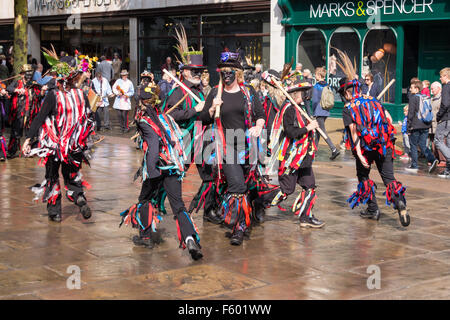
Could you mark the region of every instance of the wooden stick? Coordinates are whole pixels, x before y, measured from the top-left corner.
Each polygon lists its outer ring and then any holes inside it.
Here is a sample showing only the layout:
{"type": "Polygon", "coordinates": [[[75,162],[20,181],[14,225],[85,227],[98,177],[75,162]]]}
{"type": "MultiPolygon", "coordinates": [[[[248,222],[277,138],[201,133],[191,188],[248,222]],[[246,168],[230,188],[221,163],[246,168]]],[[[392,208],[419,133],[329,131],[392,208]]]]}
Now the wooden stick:
{"type": "Polygon", "coordinates": [[[130,140],[133,140],[139,136],[139,133],[136,133],[135,135],[130,138],[130,140]]]}
{"type": "MultiPolygon", "coordinates": [[[[220,79],[218,87],[218,91],[216,97],[217,98],[220,100],[222,99],[223,85],[222,77],[220,74],[220,79]]],[[[215,119],[218,119],[220,116],[220,107],[221,107],[220,105],[216,108],[215,113],[215,119]]]]}
{"type": "Polygon", "coordinates": [[[194,94],[190,89],[177,78],[174,76],[169,72],[165,69],[163,69],[163,72],[173,79],[175,82],[176,83],[181,87],[188,93],[190,94],[193,99],[195,99],[197,103],[201,103],[202,102],[199,97],[194,94]]]}
{"type": "Polygon", "coordinates": [[[188,94],[187,92],[183,97],[182,99],[181,99],[173,106],[166,112],[165,113],[165,114],[169,114],[171,112],[176,108],[187,98],[188,94]]]}
{"type": "MultiPolygon", "coordinates": [[[[286,91],[277,80],[275,80],[272,76],[272,80],[275,84],[283,93],[290,101],[300,112],[308,121],[309,122],[313,121],[305,111],[300,107],[286,91]]],[[[328,138],[326,134],[319,128],[316,129],[326,141],[328,138]]]]}
{"type": "Polygon", "coordinates": [[[393,83],[397,80],[393,79],[391,81],[383,90],[379,95],[377,98],[377,100],[380,100],[384,95],[387,91],[393,84],[393,83]]]}

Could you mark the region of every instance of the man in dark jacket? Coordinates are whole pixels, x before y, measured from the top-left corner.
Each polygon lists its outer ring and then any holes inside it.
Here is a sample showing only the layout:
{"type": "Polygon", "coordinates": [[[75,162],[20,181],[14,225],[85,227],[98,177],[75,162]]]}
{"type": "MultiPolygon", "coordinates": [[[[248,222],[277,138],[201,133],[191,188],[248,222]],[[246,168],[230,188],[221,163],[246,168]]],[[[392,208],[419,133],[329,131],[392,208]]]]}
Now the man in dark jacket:
{"type": "Polygon", "coordinates": [[[446,68],[440,71],[440,79],[442,83],[441,104],[439,111],[436,116],[436,119],[438,123],[436,130],[435,139],[435,143],[436,147],[440,150],[446,159],[446,168],[444,172],[438,177],[446,178],[450,178],[450,110],[450,68],[446,68]]]}
{"type": "Polygon", "coordinates": [[[414,81],[410,86],[411,95],[409,101],[409,106],[407,119],[408,127],[408,133],[410,137],[411,153],[411,166],[405,169],[408,171],[413,172],[418,172],[418,152],[417,148],[418,146],[431,165],[429,168],[429,174],[436,168],[438,161],[427,146],[426,143],[431,123],[427,124],[417,117],[420,110],[421,99],[420,94],[423,88],[422,81],[414,81]]]}

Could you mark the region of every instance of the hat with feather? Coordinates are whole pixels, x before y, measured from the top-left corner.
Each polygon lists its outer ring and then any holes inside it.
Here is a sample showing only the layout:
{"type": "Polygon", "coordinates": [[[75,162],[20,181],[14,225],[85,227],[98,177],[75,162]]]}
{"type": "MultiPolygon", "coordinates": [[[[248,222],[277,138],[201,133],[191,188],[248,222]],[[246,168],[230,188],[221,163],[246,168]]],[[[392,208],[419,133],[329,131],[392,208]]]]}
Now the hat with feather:
{"type": "Polygon", "coordinates": [[[207,69],[207,67],[203,65],[203,51],[196,51],[188,47],[188,41],[185,29],[181,23],[179,30],[175,28],[176,35],[175,37],[178,43],[175,47],[179,55],[179,60],[177,56],[177,61],[180,65],[180,70],[189,69],[207,69]]]}
{"type": "Polygon", "coordinates": [[[348,88],[353,88],[353,95],[355,92],[359,92],[360,83],[357,79],[356,68],[356,61],[352,62],[346,53],[336,48],[333,47],[331,48],[336,50],[338,54],[338,59],[337,57],[336,63],[346,76],[339,80],[339,89],[336,91],[342,95],[348,88]]]}
{"type": "Polygon", "coordinates": [[[65,80],[69,78],[71,78],[77,75],[78,71],[74,68],[69,66],[69,64],[65,62],[60,61],[55,49],[54,49],[53,45],[51,45],[52,49],[51,50],[44,48],[42,48],[43,54],[51,68],[49,72],[55,72],[57,75],[57,80],[65,80]]]}

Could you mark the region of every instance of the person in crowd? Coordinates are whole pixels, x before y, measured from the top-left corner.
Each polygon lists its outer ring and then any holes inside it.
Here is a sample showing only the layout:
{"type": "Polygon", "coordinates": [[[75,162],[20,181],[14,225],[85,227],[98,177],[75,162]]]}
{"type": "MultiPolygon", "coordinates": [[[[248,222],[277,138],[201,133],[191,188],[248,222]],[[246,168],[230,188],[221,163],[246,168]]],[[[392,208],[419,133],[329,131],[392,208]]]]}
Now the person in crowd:
{"type": "Polygon", "coordinates": [[[445,168],[446,162],[445,158],[441,151],[437,149],[434,141],[436,132],[437,124],[436,116],[440,108],[441,102],[441,98],[442,86],[440,82],[437,81],[432,83],[430,87],[432,96],[431,101],[433,116],[432,126],[430,129],[429,138],[432,144],[432,150],[435,156],[439,161],[438,167],[444,166],[445,168]]]}
{"type": "Polygon", "coordinates": [[[167,56],[165,62],[161,67],[161,71],[163,74],[162,70],[166,69],[166,70],[170,71],[172,70],[176,70],[176,66],[175,65],[172,61],[172,59],[169,55],[168,58],[167,56]]]}
{"type": "Polygon", "coordinates": [[[128,119],[128,114],[131,109],[131,98],[134,94],[134,87],[132,82],[128,78],[129,74],[127,70],[122,70],[120,74],[121,78],[116,81],[113,86],[112,90],[116,97],[113,107],[114,109],[118,110],[119,118],[120,125],[122,133],[129,132],[128,119]]]}
{"type": "Polygon", "coordinates": [[[207,72],[203,72],[201,78],[201,85],[203,93],[205,97],[206,98],[211,90],[211,87],[209,83],[210,81],[210,76],[208,72],[206,71],[207,72]]]}
{"type": "Polygon", "coordinates": [[[446,160],[446,168],[443,173],[438,175],[439,177],[444,178],[450,178],[450,68],[446,67],[440,71],[440,79],[442,84],[441,105],[439,110],[436,116],[437,125],[435,138],[435,142],[437,149],[441,151],[444,156],[446,160]]]}
{"type": "Polygon", "coordinates": [[[160,88],[160,100],[163,101],[165,100],[171,90],[172,90],[174,83],[171,77],[164,73],[163,72],[162,78],[159,82],[158,85],[160,88]]]}
{"type": "Polygon", "coordinates": [[[1,56],[0,54],[0,80],[3,80],[8,78],[9,76],[9,71],[7,65],[7,61],[6,56],[2,54],[1,56]]]}
{"type": "Polygon", "coordinates": [[[262,80],[262,76],[261,78],[263,72],[262,68],[262,64],[255,64],[255,69],[253,73],[253,78],[258,80],[260,81],[262,80]]]}
{"type": "Polygon", "coordinates": [[[381,90],[374,81],[374,77],[372,73],[371,74],[370,72],[366,74],[364,79],[364,83],[361,88],[362,94],[367,95],[371,97],[377,98],[378,96],[381,92],[381,90]]]}
{"type": "Polygon", "coordinates": [[[430,81],[426,80],[425,80],[423,81],[422,82],[423,88],[421,92],[421,94],[428,96],[426,97],[431,97],[430,88],[430,81]]]}
{"type": "Polygon", "coordinates": [[[419,118],[419,112],[421,105],[421,95],[420,93],[423,89],[421,81],[416,81],[411,84],[410,89],[411,94],[409,100],[408,117],[407,121],[409,138],[411,149],[411,165],[405,170],[416,173],[419,169],[418,164],[418,147],[425,156],[430,164],[429,173],[433,172],[436,168],[438,161],[430,150],[426,144],[431,123],[426,123],[419,118]]]}
{"type": "Polygon", "coordinates": [[[404,114],[404,118],[402,122],[402,126],[401,130],[402,134],[403,142],[404,153],[400,156],[400,159],[409,161],[411,159],[410,154],[411,154],[410,150],[410,146],[407,122],[408,124],[408,110],[409,106],[407,104],[403,109],[404,114]]]}
{"type": "Polygon", "coordinates": [[[118,53],[116,51],[113,56],[113,59],[111,64],[113,69],[113,80],[114,82],[118,79],[120,78],[120,73],[122,66],[122,61],[120,58],[118,53]]]}
{"type": "Polygon", "coordinates": [[[114,76],[114,71],[111,63],[107,61],[106,57],[105,56],[101,56],[100,59],[100,63],[97,64],[96,73],[101,73],[103,78],[104,78],[110,83],[114,76]]]}
{"type": "Polygon", "coordinates": [[[92,88],[95,92],[95,93],[101,97],[101,99],[98,103],[98,107],[96,111],[99,115],[97,123],[97,131],[102,131],[103,129],[107,130],[111,130],[110,118],[109,109],[109,98],[115,97],[111,87],[107,79],[103,77],[101,72],[97,72],[95,77],[92,81],[92,88]],[[103,127],[102,124],[102,119],[103,121],[103,127]]]}
{"type": "MultiPolygon", "coordinates": [[[[322,94],[324,88],[328,86],[326,80],[325,82],[327,70],[323,67],[318,67],[315,71],[316,84],[314,86],[312,90],[312,110],[313,114],[317,121],[321,130],[328,136],[327,144],[328,144],[332,153],[331,154],[330,159],[333,160],[338,156],[339,156],[340,152],[334,145],[329,136],[326,130],[325,123],[326,119],[330,116],[330,112],[322,108],[321,103],[322,94]]],[[[320,135],[318,133],[316,136],[316,144],[318,145],[320,139],[320,135]]]]}

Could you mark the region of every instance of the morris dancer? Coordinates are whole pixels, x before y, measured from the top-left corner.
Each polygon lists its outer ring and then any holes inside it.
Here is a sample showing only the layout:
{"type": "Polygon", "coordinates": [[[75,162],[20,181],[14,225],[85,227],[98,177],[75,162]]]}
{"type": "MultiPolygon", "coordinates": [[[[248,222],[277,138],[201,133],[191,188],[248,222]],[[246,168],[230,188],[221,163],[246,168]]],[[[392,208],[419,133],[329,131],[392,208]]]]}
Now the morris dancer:
{"type": "MultiPolygon", "coordinates": [[[[300,227],[307,228],[319,228],[324,227],[325,223],[315,218],[312,212],[317,196],[315,191],[316,187],[314,173],[312,169],[312,165],[317,149],[315,142],[315,130],[319,127],[316,119],[307,124],[307,120],[300,112],[290,101],[286,100],[276,117],[273,124],[271,140],[269,147],[272,151],[271,158],[267,167],[268,172],[271,173],[274,169],[275,164],[279,163],[278,176],[280,187],[278,194],[271,193],[275,197],[258,200],[261,201],[266,200],[265,204],[267,207],[267,200],[271,200],[270,206],[274,206],[278,205],[290,195],[295,192],[295,188],[297,183],[302,187],[302,191],[295,200],[292,207],[292,212],[299,217],[300,223],[300,227]]],[[[292,99],[306,112],[304,103],[307,91],[311,89],[311,84],[307,82],[302,82],[294,85],[287,88],[287,93],[291,95],[292,99]]]]}
{"type": "Polygon", "coordinates": [[[27,138],[23,146],[23,152],[27,157],[35,154],[41,158],[40,163],[44,164],[46,169],[45,180],[31,188],[36,195],[35,200],[42,196],[42,201],[47,203],[48,216],[50,221],[61,222],[61,189],[59,181],[59,167],[61,169],[64,180],[67,198],[78,206],[84,219],[89,219],[91,215],[91,210],[88,205],[83,188],[90,186],[82,180],[82,175],[80,171],[83,161],[89,164],[84,153],[88,148],[87,143],[88,137],[93,131],[94,124],[91,115],[90,105],[87,96],[75,86],[81,73],[77,70],[58,60],[56,52],[45,51],[50,54],[52,59],[47,58],[52,68],[58,75],[56,82],[56,88],[49,91],[44,99],[41,110],[33,121],[27,134],[27,138]],[[39,137],[36,143],[31,142],[35,137],[39,137]]]}
{"type": "Polygon", "coordinates": [[[346,143],[350,146],[356,161],[356,170],[359,183],[356,191],[348,200],[352,209],[362,203],[368,205],[367,209],[360,213],[361,217],[379,220],[380,214],[375,194],[376,185],[369,177],[371,165],[375,162],[381,177],[386,187],[386,205],[392,204],[398,212],[401,224],[406,227],[410,224],[410,218],[406,208],[405,188],[394,176],[393,166],[395,133],[391,117],[381,104],[374,98],[360,94],[360,85],[355,76],[355,68],[346,54],[339,50],[340,61],[337,63],[347,76],[340,80],[339,92],[346,103],[343,112],[343,120],[346,131],[346,143]]]}
{"type": "Polygon", "coordinates": [[[182,190],[181,181],[185,174],[184,168],[186,157],[182,148],[183,142],[180,129],[174,120],[168,115],[159,113],[158,108],[160,88],[152,83],[146,88],[141,90],[140,94],[141,104],[136,117],[137,128],[142,138],[142,148],[145,152],[142,166],[138,172],[137,176],[142,176],[143,183],[140,195],[137,203],[121,213],[122,221],[120,225],[131,222],[132,226],[139,229],[139,236],[134,236],[133,241],[135,245],[153,248],[154,244],[151,233],[156,231],[156,224],[162,219],[159,215],[159,191],[162,186],[167,193],[177,227],[178,238],[180,242],[180,247],[187,248],[193,259],[197,260],[202,258],[199,235],[196,226],[186,210],[182,197],[182,190]]]}
{"type": "Polygon", "coordinates": [[[181,60],[182,83],[196,95],[201,100],[201,104],[191,97],[182,86],[178,86],[170,91],[162,107],[165,112],[170,110],[170,115],[177,123],[183,131],[184,136],[189,134],[191,138],[190,143],[185,151],[188,157],[188,165],[195,162],[201,179],[202,183],[197,193],[190,204],[189,213],[196,212],[203,207],[203,219],[218,225],[221,221],[217,215],[219,201],[214,182],[212,166],[200,157],[203,149],[208,145],[203,142],[203,133],[206,129],[199,120],[198,115],[203,110],[205,98],[201,89],[201,77],[204,71],[207,67],[203,65],[203,53],[199,51],[192,52],[187,49],[187,40],[184,28],[181,28],[180,32],[177,31],[178,49],[181,60]],[[182,101],[175,109],[171,109],[181,101],[182,101]]]}
{"type": "Polygon", "coordinates": [[[11,83],[7,89],[12,98],[12,103],[9,117],[11,126],[11,134],[8,149],[8,158],[15,158],[17,151],[20,151],[20,140],[23,135],[30,127],[32,121],[37,114],[40,108],[42,95],[44,92],[41,93],[41,86],[32,80],[34,75],[34,70],[30,64],[24,64],[21,69],[21,78],[11,83]]]}
{"type": "Polygon", "coordinates": [[[207,99],[205,107],[200,115],[201,120],[207,125],[215,122],[215,133],[219,135],[214,138],[219,145],[216,149],[216,157],[219,164],[218,168],[221,172],[221,177],[226,181],[227,189],[222,205],[221,217],[225,224],[232,228],[230,244],[235,245],[241,245],[244,239],[244,233],[250,228],[252,211],[255,219],[262,221],[265,209],[260,205],[252,209],[252,201],[258,197],[260,189],[257,185],[259,181],[258,167],[256,163],[250,163],[258,159],[250,159],[251,141],[250,137],[254,138],[252,141],[259,137],[264,126],[264,110],[252,86],[243,85],[243,68],[238,59],[239,53],[224,52],[221,56],[221,61],[218,65],[224,86],[221,94],[218,88],[212,89],[207,99]],[[225,130],[240,131],[245,134],[244,141],[235,141],[236,137],[234,135],[229,139],[225,140],[225,130]],[[216,108],[220,108],[219,118],[215,119],[216,108]],[[225,163],[221,164],[221,158],[225,163]]]}
{"type": "Polygon", "coordinates": [[[0,88],[0,161],[5,161],[7,157],[7,147],[6,140],[3,136],[3,132],[7,119],[7,110],[6,106],[7,100],[9,97],[8,93],[5,89],[3,83],[0,82],[1,87],[0,88]]]}

